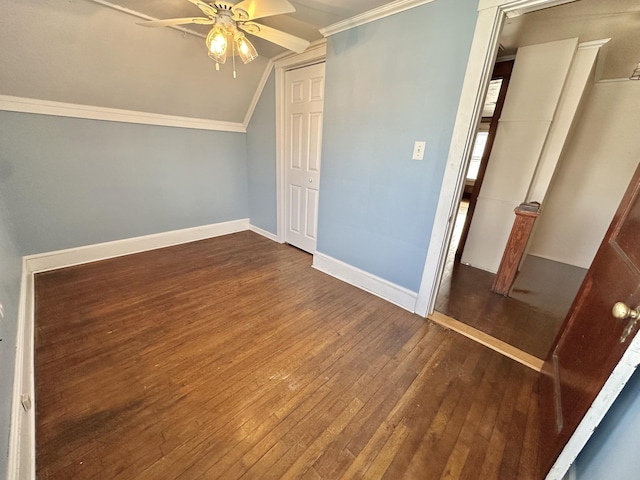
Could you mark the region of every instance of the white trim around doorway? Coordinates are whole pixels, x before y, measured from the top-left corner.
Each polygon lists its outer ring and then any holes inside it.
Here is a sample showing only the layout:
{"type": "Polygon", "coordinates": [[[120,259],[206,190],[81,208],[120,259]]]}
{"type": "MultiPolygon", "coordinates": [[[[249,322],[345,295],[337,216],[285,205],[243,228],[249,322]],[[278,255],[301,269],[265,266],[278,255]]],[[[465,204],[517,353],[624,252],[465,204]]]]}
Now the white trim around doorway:
{"type": "Polygon", "coordinates": [[[520,15],[537,10],[575,1],[576,0],[480,0],[477,20],[456,118],[443,180],[416,305],[416,313],[424,317],[433,312],[437,291],[444,266],[444,261],[451,236],[459,202],[464,184],[464,175],[473,147],[473,142],[481,114],[489,82],[498,51],[500,34],[506,18],[520,15]]]}
{"type": "MultiPolygon", "coordinates": [[[[480,0],[476,26],[460,100],[428,251],[416,305],[416,313],[426,316],[432,313],[457,210],[464,183],[464,174],[470,158],[475,134],[497,53],[499,38],[505,18],[570,2],[575,0],[480,0]]],[[[617,366],[547,475],[546,480],[561,480],[571,467],[576,458],[640,362],[640,336],[638,334],[617,366]]]]}
{"type": "Polygon", "coordinates": [[[275,73],[276,130],[276,178],[277,200],[277,242],[285,243],[285,225],[286,205],[284,191],[286,181],[285,156],[285,77],[286,71],[324,61],[326,57],[326,39],[311,45],[306,51],[301,54],[289,55],[274,61],[275,73]]]}

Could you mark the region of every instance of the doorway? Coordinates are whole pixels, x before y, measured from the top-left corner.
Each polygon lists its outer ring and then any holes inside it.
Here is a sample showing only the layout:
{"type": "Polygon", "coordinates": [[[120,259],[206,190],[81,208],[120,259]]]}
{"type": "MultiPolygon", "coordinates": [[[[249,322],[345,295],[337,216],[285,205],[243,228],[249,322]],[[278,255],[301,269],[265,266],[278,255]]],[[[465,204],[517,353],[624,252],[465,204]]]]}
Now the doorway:
{"type": "MultiPolygon", "coordinates": [[[[544,358],[557,334],[615,210],[615,205],[610,199],[620,199],[613,184],[601,185],[590,183],[591,192],[578,184],[579,179],[590,178],[590,161],[578,168],[578,156],[591,153],[580,146],[586,137],[599,134],[595,128],[597,111],[603,107],[600,97],[607,88],[600,85],[611,81],[606,78],[613,67],[608,65],[604,71],[604,78],[598,78],[597,92],[588,91],[584,94],[581,109],[573,125],[540,216],[515,281],[507,298],[490,292],[495,273],[465,263],[462,254],[471,216],[462,214],[466,207],[464,191],[462,197],[434,307],[436,311],[443,313],[539,358],[544,358]],[[608,211],[607,215],[600,211],[596,220],[578,204],[585,200],[595,209],[608,211]],[[588,249],[575,228],[576,222],[583,226],[582,235],[590,236],[588,249]],[[579,256],[570,252],[573,242],[583,251],[579,256]],[[454,258],[453,252],[458,235],[463,239],[454,258]],[[586,125],[582,125],[585,112],[589,113],[586,125]],[[577,199],[570,199],[577,188],[577,199]],[[459,226],[466,218],[465,229],[459,226]],[[559,247],[553,244],[567,244],[559,247]],[[576,139],[576,131],[581,139],[576,139]]],[[[507,53],[516,52],[518,42],[532,44],[556,39],[560,29],[587,41],[593,38],[579,33],[580,24],[585,24],[584,18],[598,17],[606,25],[607,14],[597,2],[588,0],[508,19],[500,40],[507,53]]],[[[610,165],[614,169],[620,169],[620,179],[629,178],[633,159],[622,165],[610,165]]],[[[595,70],[594,75],[603,73],[601,64],[595,70]]],[[[594,21],[584,28],[594,30],[594,21]]],[[[609,111],[609,117],[616,116],[616,111],[609,111]]],[[[618,140],[627,141],[618,134],[618,140]]],[[[482,133],[482,123],[477,131],[482,133]]]]}
{"type": "MultiPolygon", "coordinates": [[[[608,53],[608,67],[616,67],[614,75],[608,76],[602,75],[601,66],[595,67],[598,81],[594,84],[587,103],[579,113],[580,122],[571,134],[575,147],[571,155],[563,151],[563,160],[556,175],[571,186],[563,192],[554,188],[554,197],[560,208],[552,215],[563,220],[566,225],[553,229],[539,227],[535,235],[555,240],[549,243],[571,254],[583,254],[588,244],[601,240],[604,234],[598,225],[605,211],[609,221],[616,208],[610,209],[610,200],[619,201],[620,190],[627,185],[638,162],[637,153],[640,149],[640,140],[634,130],[628,127],[640,122],[640,82],[629,81],[629,77],[638,59],[626,59],[627,66],[622,68],[621,55],[608,53]],[[597,198],[596,207],[588,201],[594,194],[605,190],[609,193],[597,198]],[[568,232],[582,234],[578,242],[566,241],[568,232]],[[617,185],[609,184],[611,172],[619,176],[617,185]],[[624,166],[625,172],[612,172],[611,165],[624,166]],[[627,155],[622,154],[621,147],[627,150],[627,155]],[[579,221],[567,221],[569,216],[579,221]]],[[[514,1],[507,0],[490,2],[481,0],[476,30],[452,141],[447,168],[440,197],[432,239],[437,245],[430,246],[417,305],[420,313],[432,312],[440,274],[453,226],[452,222],[462,189],[461,165],[465,164],[471,149],[471,141],[482,106],[482,92],[486,91],[490,75],[491,62],[498,50],[500,31],[509,14],[513,16],[566,2],[514,1]]],[[[583,418],[574,433],[568,431],[563,440],[566,444],[557,458],[547,478],[560,480],[566,472],[635,368],[638,363],[624,358],[619,360],[611,377],[603,386],[597,386],[592,393],[600,392],[591,405],[589,414],[583,418]]],[[[621,24],[634,24],[632,19],[623,20],[625,15],[633,16],[636,12],[603,15],[601,10],[611,6],[622,6],[625,2],[594,2],[584,0],[571,5],[578,8],[588,5],[595,9],[593,15],[578,13],[583,23],[592,18],[612,20],[621,24]]],[[[554,369],[554,358],[548,355],[544,364],[546,374],[554,369]]],[[[564,20],[545,20],[547,26],[562,24],[564,20]]],[[[630,38],[623,31],[611,37],[630,38]]],[[[640,337],[636,336],[633,342],[638,345],[640,337]]],[[[526,36],[529,32],[522,30],[520,34],[526,36]]],[[[604,313],[597,316],[604,318],[609,316],[604,313]]],[[[627,9],[634,6],[626,2],[627,9]]],[[[579,378],[571,375],[567,380],[579,378]]],[[[563,325],[561,332],[567,332],[563,325]]]]}
{"type": "Polygon", "coordinates": [[[285,208],[286,213],[285,230],[285,241],[311,254],[315,253],[317,240],[317,221],[320,180],[325,64],[323,62],[288,70],[285,74],[285,208]]]}
{"type": "MultiPolygon", "coordinates": [[[[276,196],[277,206],[276,210],[277,220],[277,231],[276,238],[278,242],[283,243],[291,241],[287,234],[287,230],[291,224],[291,214],[289,210],[291,190],[289,185],[287,153],[290,148],[290,137],[287,133],[287,72],[318,64],[324,64],[326,56],[326,42],[318,42],[307,49],[304,53],[286,56],[274,62],[275,77],[276,117],[276,196]]],[[[301,247],[315,253],[315,240],[312,245],[301,247]]],[[[324,91],[324,80],[321,87],[324,91]]],[[[315,186],[319,186],[317,180],[315,186]]]]}

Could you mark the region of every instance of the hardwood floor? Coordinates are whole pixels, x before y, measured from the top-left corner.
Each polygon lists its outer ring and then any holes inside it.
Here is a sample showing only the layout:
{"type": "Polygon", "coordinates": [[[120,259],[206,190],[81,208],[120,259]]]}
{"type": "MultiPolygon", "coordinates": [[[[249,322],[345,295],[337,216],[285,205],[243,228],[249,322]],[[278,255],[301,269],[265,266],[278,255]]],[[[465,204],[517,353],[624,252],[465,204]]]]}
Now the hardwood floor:
{"type": "Polygon", "coordinates": [[[311,268],[311,256],[289,246],[276,244],[249,231],[231,235],[36,275],[36,359],[37,469],[39,479],[244,479],[294,478],[317,479],[358,478],[415,479],[537,479],[537,373],[476,343],[311,268]]]}
{"type": "Polygon", "coordinates": [[[492,292],[491,288],[495,274],[460,263],[455,256],[468,208],[468,202],[463,200],[460,204],[435,304],[435,310],[540,359],[545,358],[562,324],[565,315],[580,284],[580,269],[568,271],[561,267],[552,267],[527,260],[515,283],[519,291],[514,295],[507,297],[492,292]]]}
{"type": "Polygon", "coordinates": [[[525,260],[511,291],[510,296],[548,314],[557,320],[560,326],[571,306],[587,273],[586,269],[553,261],[532,255],[528,255],[525,260]]]}
{"type": "Polygon", "coordinates": [[[452,270],[452,275],[440,288],[436,302],[435,309],[463,323],[488,334],[538,358],[544,359],[554,340],[563,320],[514,298],[502,296],[490,291],[495,274],[457,263],[452,270]]]}

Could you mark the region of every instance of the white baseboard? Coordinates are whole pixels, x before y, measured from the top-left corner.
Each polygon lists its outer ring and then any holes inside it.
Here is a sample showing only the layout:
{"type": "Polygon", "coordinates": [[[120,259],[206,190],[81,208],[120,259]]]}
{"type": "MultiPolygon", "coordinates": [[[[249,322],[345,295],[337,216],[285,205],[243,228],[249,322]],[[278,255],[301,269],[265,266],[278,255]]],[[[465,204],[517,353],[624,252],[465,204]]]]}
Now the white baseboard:
{"type": "Polygon", "coordinates": [[[116,257],[200,240],[247,230],[249,229],[249,219],[244,219],[178,230],[108,242],[68,249],[32,255],[25,257],[27,268],[31,273],[39,272],[107,259],[116,257]]]}
{"type": "Polygon", "coordinates": [[[34,273],[76,265],[215,237],[250,229],[248,218],[232,221],[166,232],[80,247],[32,255],[23,257],[23,266],[18,313],[16,355],[7,472],[7,480],[35,480],[35,396],[34,363],[34,273]],[[25,411],[21,401],[24,394],[30,396],[31,408],[25,411]]]}
{"type": "Polygon", "coordinates": [[[26,267],[26,262],[23,258],[23,263],[17,324],[16,354],[14,372],[13,397],[11,412],[7,475],[7,480],[35,480],[35,409],[34,402],[35,396],[34,373],[34,333],[33,329],[34,301],[33,274],[29,273],[26,267]],[[22,405],[21,398],[23,394],[28,395],[31,401],[31,409],[25,410],[22,405]]]}
{"type": "Polygon", "coordinates": [[[417,297],[417,293],[395,284],[319,252],[316,252],[313,257],[313,267],[321,271],[377,296],[403,308],[413,313],[415,309],[417,297]]]}
{"type": "Polygon", "coordinates": [[[269,239],[278,243],[284,243],[279,240],[278,236],[272,233],[260,228],[250,224],[249,229],[254,232],[269,239]]]}

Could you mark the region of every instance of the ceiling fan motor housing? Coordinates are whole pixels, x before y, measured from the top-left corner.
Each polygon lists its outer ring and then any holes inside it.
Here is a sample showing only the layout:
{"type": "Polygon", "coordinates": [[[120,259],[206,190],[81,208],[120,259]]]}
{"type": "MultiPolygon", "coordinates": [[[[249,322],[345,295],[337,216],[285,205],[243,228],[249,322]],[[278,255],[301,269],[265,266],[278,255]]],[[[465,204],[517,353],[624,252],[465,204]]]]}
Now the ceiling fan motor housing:
{"type": "Polygon", "coordinates": [[[212,2],[208,4],[216,9],[218,13],[223,15],[227,13],[236,21],[249,19],[249,14],[244,10],[239,8],[235,8],[234,4],[227,2],[212,2]]]}

